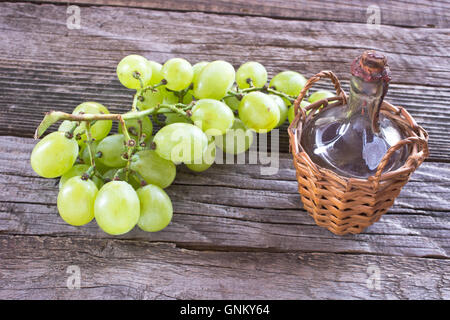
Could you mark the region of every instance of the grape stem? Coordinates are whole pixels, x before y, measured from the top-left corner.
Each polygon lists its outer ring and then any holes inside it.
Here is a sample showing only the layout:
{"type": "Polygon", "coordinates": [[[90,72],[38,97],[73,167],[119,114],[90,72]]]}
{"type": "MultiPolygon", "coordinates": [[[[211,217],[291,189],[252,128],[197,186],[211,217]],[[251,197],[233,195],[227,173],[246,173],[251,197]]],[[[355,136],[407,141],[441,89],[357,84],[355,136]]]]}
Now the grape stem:
{"type": "Polygon", "coordinates": [[[167,81],[164,79],[162,79],[160,83],[154,85],[150,85],[142,88],[141,90],[141,94],[146,92],[147,90],[156,91],[155,89],[159,87],[167,84],[167,81]]]}
{"type": "MultiPolygon", "coordinates": [[[[151,115],[172,112],[178,113],[186,118],[190,118],[190,109],[195,105],[195,101],[188,104],[179,103],[173,104],[160,104],[152,108],[146,110],[138,111],[137,107],[137,103],[143,91],[155,88],[166,83],[165,81],[161,81],[159,84],[152,86],[145,87],[137,91],[134,97],[131,112],[123,114],[71,114],[59,111],[52,111],[48,112],[36,130],[34,137],[37,139],[54,123],[61,120],[69,120],[79,122],[85,121],[90,122],[102,120],[112,120],[119,121],[122,127],[124,135],[128,142],[131,139],[125,124],[125,120],[136,119],[151,115]]],[[[230,90],[224,98],[233,97],[240,99],[249,92],[258,91],[269,93],[282,97],[292,103],[295,101],[295,97],[289,95],[266,86],[261,87],[252,87],[244,89],[230,90]]],[[[75,124],[74,127],[69,130],[69,134],[75,130],[76,126],[75,124]]],[[[180,99],[183,95],[179,95],[180,99]]]]}
{"type": "Polygon", "coordinates": [[[143,131],[143,127],[142,120],[140,119],[137,120],[139,128],[138,133],[138,139],[137,144],[140,144],[142,139],[143,131]]]}
{"type": "Polygon", "coordinates": [[[133,172],[135,175],[139,180],[141,186],[143,186],[147,185],[147,183],[143,177],[136,171],[133,172]]]}
{"type": "Polygon", "coordinates": [[[143,111],[134,111],[123,114],[71,114],[59,111],[51,111],[46,114],[43,120],[36,130],[34,136],[36,140],[45,132],[48,127],[54,123],[61,120],[80,121],[85,121],[114,120],[119,122],[123,129],[125,137],[130,140],[129,134],[124,121],[131,119],[138,119],[155,113],[160,114],[160,113],[175,112],[189,118],[185,110],[192,108],[192,106],[180,103],[175,104],[161,104],[143,111]],[[166,108],[170,110],[170,111],[159,109],[166,108]]]}
{"type": "Polygon", "coordinates": [[[265,86],[261,87],[252,87],[244,89],[237,91],[229,90],[224,98],[234,97],[241,98],[246,94],[252,92],[256,91],[260,91],[266,93],[270,93],[281,97],[286,99],[291,103],[295,102],[295,97],[289,95],[271,88],[269,88],[265,86]]]}
{"type": "MultiPolygon", "coordinates": [[[[119,117],[119,121],[122,128],[122,134],[123,132],[125,138],[127,151],[126,152],[127,157],[126,158],[127,163],[126,166],[122,171],[125,171],[125,179],[128,180],[128,175],[131,162],[131,158],[134,152],[137,145],[136,141],[130,137],[126,124],[123,118],[124,117],[119,117]]],[[[114,177],[116,178],[117,172],[114,177]]]]}
{"type": "Polygon", "coordinates": [[[124,172],[124,171],[128,169],[125,168],[122,168],[118,169],[114,175],[112,180],[120,180],[120,177],[119,179],[120,174],[124,172]]]}
{"type": "Polygon", "coordinates": [[[79,122],[73,122],[73,124],[71,128],[67,131],[66,131],[65,135],[68,139],[72,139],[73,138],[73,134],[75,130],[80,124],[79,122]]]}
{"type": "Polygon", "coordinates": [[[291,96],[282,92],[276,90],[272,88],[267,88],[266,90],[267,92],[281,97],[287,99],[290,103],[294,103],[296,97],[291,96]]]}
{"type": "Polygon", "coordinates": [[[85,126],[84,130],[80,134],[86,133],[87,138],[86,145],[88,149],[90,160],[90,166],[83,176],[85,180],[97,175],[103,179],[102,175],[97,171],[95,164],[95,156],[92,149],[92,144],[94,140],[91,133],[91,127],[96,121],[107,120],[113,120],[118,121],[122,129],[126,144],[126,152],[123,156],[127,162],[125,167],[118,170],[114,176],[114,180],[120,179],[120,174],[124,172],[126,181],[128,180],[132,158],[136,151],[142,150],[141,144],[144,140],[141,118],[151,115],[156,119],[157,114],[164,113],[177,113],[187,118],[190,118],[190,110],[195,103],[185,104],[181,103],[184,96],[190,88],[178,93],[180,103],[172,104],[161,104],[143,111],[138,111],[137,104],[144,91],[149,90],[153,90],[158,87],[168,83],[163,79],[160,83],[153,86],[143,87],[139,74],[135,76],[141,83],[141,89],[137,90],[133,100],[131,111],[124,114],[87,114],[83,113],[77,114],[71,114],[59,111],[53,111],[47,112],[44,118],[36,130],[34,135],[35,139],[39,138],[51,125],[61,120],[68,120],[73,121],[72,127],[65,133],[67,138],[72,139],[75,129],[84,122],[85,126]],[[125,121],[131,119],[138,119],[139,126],[138,137],[138,142],[131,138],[127,127],[125,121]]]}
{"type": "Polygon", "coordinates": [[[189,106],[187,105],[182,103],[178,103],[176,104],[160,104],[156,107],[155,107],[158,114],[161,113],[167,113],[167,111],[165,110],[159,110],[162,108],[166,108],[171,110],[171,112],[174,112],[179,114],[187,118],[189,118],[186,111],[183,110],[189,106]]]}
{"type": "MultiPolygon", "coordinates": [[[[101,120],[112,120],[119,121],[123,129],[123,133],[127,141],[131,140],[124,121],[131,119],[138,119],[149,115],[173,112],[180,114],[186,118],[190,118],[190,109],[195,105],[195,101],[188,104],[179,103],[173,104],[160,104],[152,108],[146,110],[138,111],[137,106],[139,98],[145,90],[153,89],[166,83],[163,79],[160,83],[153,86],[150,86],[137,90],[133,100],[133,104],[130,112],[123,114],[71,114],[59,111],[52,111],[48,112],[36,130],[34,137],[37,139],[54,123],[61,120],[69,120],[79,122],[85,121],[90,122],[101,120]]],[[[259,91],[276,95],[286,99],[291,103],[295,102],[295,97],[294,97],[266,86],[260,87],[252,87],[239,90],[229,90],[224,98],[233,97],[237,97],[240,101],[244,95],[250,92],[259,91]]],[[[76,126],[75,126],[69,130],[69,134],[74,131],[76,126]]],[[[179,98],[182,99],[183,94],[179,94],[179,98]]],[[[189,90],[185,90],[184,95],[189,90]]]]}
{"type": "Polygon", "coordinates": [[[118,120],[121,126],[122,130],[122,134],[124,134],[125,140],[128,146],[130,140],[132,140],[130,136],[127,128],[123,117],[119,115],[118,120]]]}
{"type": "Polygon", "coordinates": [[[134,96],[132,105],[131,112],[136,112],[137,110],[137,104],[139,97],[140,95],[141,97],[141,90],[137,90],[136,94],[134,96]]]}
{"type": "Polygon", "coordinates": [[[192,83],[190,86],[180,91],[176,91],[168,90],[174,92],[177,97],[178,97],[179,101],[179,103],[182,103],[185,96],[188,92],[188,91],[193,89],[192,83]]]}
{"type": "MultiPolygon", "coordinates": [[[[90,160],[90,164],[94,171],[95,171],[95,161],[92,149],[92,143],[93,141],[91,131],[91,124],[88,120],[86,123],[86,134],[87,138],[86,145],[88,149],[90,160]]],[[[89,176],[91,177],[93,173],[89,176]]]]}

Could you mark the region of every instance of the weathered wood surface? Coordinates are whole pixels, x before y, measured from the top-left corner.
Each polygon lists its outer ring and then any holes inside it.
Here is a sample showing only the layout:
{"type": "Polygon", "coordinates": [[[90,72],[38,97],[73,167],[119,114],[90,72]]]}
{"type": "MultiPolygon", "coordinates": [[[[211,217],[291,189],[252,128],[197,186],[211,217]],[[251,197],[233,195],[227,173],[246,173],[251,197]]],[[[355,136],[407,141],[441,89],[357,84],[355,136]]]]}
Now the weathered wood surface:
{"type": "Polygon", "coordinates": [[[6,186],[0,196],[0,297],[29,298],[107,298],[192,299],[205,297],[214,298],[294,298],[298,299],[335,298],[420,298],[431,299],[448,298],[450,294],[450,234],[449,208],[450,164],[425,163],[413,176],[388,214],[362,234],[339,237],[317,226],[303,210],[296,189],[295,173],[288,155],[281,155],[279,174],[263,178],[258,165],[216,165],[199,176],[180,168],[175,184],[167,189],[174,203],[174,218],[170,226],[161,232],[150,234],[136,228],[128,234],[114,238],[102,232],[94,222],[80,228],[69,226],[59,218],[55,204],[57,193],[56,180],[37,178],[29,166],[29,156],[34,140],[28,138],[0,137],[0,184],[6,186]],[[72,265],[79,266],[82,274],[81,290],[68,290],[66,269],[72,265]],[[379,287],[372,283],[373,269],[380,274],[379,287]]]}
{"type": "MultiPolygon", "coordinates": [[[[241,1],[237,0],[215,1],[190,0],[90,0],[73,0],[69,4],[121,6],[176,11],[188,11],[249,16],[259,16],[295,20],[305,20],[312,21],[316,20],[327,21],[366,23],[369,15],[373,13],[371,6],[377,6],[377,2],[366,0],[351,0],[340,2],[332,0],[319,1],[305,0],[286,0],[282,1],[272,0],[259,1],[255,0],[241,1]]],[[[391,25],[407,27],[448,27],[450,16],[450,4],[446,1],[429,1],[425,0],[415,1],[400,1],[386,0],[379,4],[382,25],[391,25]]],[[[34,2],[68,3],[64,0],[33,1],[34,2]]]]}
{"type": "MultiPolygon", "coordinates": [[[[379,30],[368,29],[364,24],[343,22],[280,20],[261,17],[232,16],[192,12],[188,13],[105,7],[81,7],[81,30],[69,30],[66,26],[66,6],[1,3],[0,8],[0,81],[2,88],[0,95],[0,134],[31,137],[44,112],[53,109],[71,112],[76,105],[89,99],[103,103],[113,111],[120,111],[130,105],[132,92],[122,87],[116,78],[115,66],[125,54],[138,53],[160,62],[176,56],[181,56],[194,63],[202,60],[223,59],[231,62],[236,67],[248,60],[255,60],[265,64],[271,76],[285,69],[297,70],[308,77],[324,69],[334,70],[347,85],[351,60],[367,48],[379,49],[388,55],[394,78],[387,99],[394,104],[404,106],[430,133],[431,158],[450,160],[450,110],[450,67],[448,56],[448,28],[404,28],[382,25],[379,30]],[[27,114],[27,121],[23,121],[23,114],[27,114]]],[[[280,149],[284,152],[288,152],[287,135],[285,125],[281,131],[280,149]]],[[[328,85],[324,83],[316,88],[328,85]]]]}
{"type": "Polygon", "coordinates": [[[173,244],[149,243],[144,241],[56,237],[0,236],[0,297],[55,299],[169,299],[250,299],[325,299],[331,296],[337,299],[359,299],[363,297],[370,299],[450,299],[450,294],[450,260],[343,254],[303,253],[231,252],[198,251],[182,249],[173,244]],[[66,272],[75,266],[80,268],[80,289],[67,290],[67,283],[71,275],[66,272]]]}
{"type": "MultiPolygon", "coordinates": [[[[368,3],[351,1],[333,4],[308,1],[260,2],[249,0],[243,5],[235,1],[133,1],[127,4],[119,0],[96,0],[96,4],[120,6],[81,6],[81,30],[66,29],[66,4],[0,3],[0,298],[91,299],[115,298],[120,299],[254,298],[318,299],[327,298],[450,299],[450,147],[449,4],[445,2],[388,2],[380,4],[383,24],[379,30],[370,30],[364,25],[368,3]],[[29,156],[35,141],[30,138],[43,113],[52,109],[70,111],[82,101],[93,100],[106,104],[112,111],[124,111],[131,102],[131,92],[121,87],[115,76],[114,66],[125,54],[138,53],[160,62],[179,55],[193,62],[215,59],[229,60],[236,67],[246,60],[262,61],[271,75],[285,69],[293,69],[309,76],[323,69],[335,70],[347,88],[350,60],[366,48],[378,49],[388,54],[394,78],[388,97],[389,101],[407,108],[430,133],[431,158],[412,177],[389,212],[362,234],[339,237],[316,225],[302,208],[290,154],[280,154],[280,169],[276,175],[262,176],[259,165],[215,165],[203,174],[194,174],[180,166],[174,185],[166,189],[174,203],[174,219],[169,227],[159,233],[146,233],[136,229],[121,237],[112,237],[102,232],[93,222],[81,229],[67,225],[58,216],[56,205],[57,181],[38,178],[29,165],[29,156]],[[81,290],[69,290],[66,284],[69,265],[80,266],[81,290]],[[378,285],[372,282],[374,269],[380,275],[378,285]]],[[[284,126],[280,139],[280,152],[288,152],[284,126]]],[[[317,88],[331,88],[327,83],[320,83],[317,88]]]]}
{"type": "MultiPolygon", "coordinates": [[[[448,215],[450,208],[449,194],[450,180],[450,164],[425,163],[414,175],[402,191],[393,208],[378,222],[359,235],[337,236],[322,228],[318,228],[302,208],[293,166],[290,155],[281,155],[279,173],[272,176],[261,176],[259,165],[215,165],[203,174],[195,174],[179,165],[177,180],[167,190],[174,204],[175,215],[170,226],[161,232],[150,234],[137,229],[119,238],[170,242],[182,247],[218,250],[239,250],[283,252],[287,251],[318,252],[358,252],[371,254],[450,258],[450,222],[448,215]]],[[[58,236],[85,236],[91,238],[114,238],[102,232],[94,222],[82,228],[69,226],[58,215],[55,201],[58,191],[55,180],[36,177],[29,164],[29,156],[35,140],[26,138],[0,137],[0,145],[6,151],[0,154],[0,184],[7,186],[0,195],[1,233],[16,234],[58,236]]]]}

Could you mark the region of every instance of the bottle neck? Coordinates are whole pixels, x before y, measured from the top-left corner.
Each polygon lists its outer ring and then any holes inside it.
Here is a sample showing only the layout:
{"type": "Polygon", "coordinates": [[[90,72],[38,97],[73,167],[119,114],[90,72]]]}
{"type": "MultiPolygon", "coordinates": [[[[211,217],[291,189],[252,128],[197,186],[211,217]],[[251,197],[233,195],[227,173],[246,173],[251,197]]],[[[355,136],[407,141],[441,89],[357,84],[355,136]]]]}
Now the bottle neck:
{"type": "Polygon", "coordinates": [[[379,125],[379,115],[381,104],[387,91],[387,83],[382,80],[368,82],[356,76],[352,76],[350,82],[350,95],[348,101],[348,118],[359,115],[367,119],[367,123],[373,132],[376,133],[380,132],[379,125]]]}

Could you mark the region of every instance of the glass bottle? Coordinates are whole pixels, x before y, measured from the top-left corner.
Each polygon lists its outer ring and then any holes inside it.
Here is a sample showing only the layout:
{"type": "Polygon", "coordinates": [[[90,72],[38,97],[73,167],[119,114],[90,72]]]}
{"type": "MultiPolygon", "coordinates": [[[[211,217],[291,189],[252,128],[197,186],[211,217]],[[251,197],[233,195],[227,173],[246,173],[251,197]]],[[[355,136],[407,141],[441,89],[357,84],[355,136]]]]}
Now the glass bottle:
{"type": "MultiPolygon", "coordinates": [[[[354,60],[351,68],[350,93],[347,104],[342,106],[326,108],[307,123],[302,132],[301,145],[313,162],[320,166],[331,170],[346,177],[367,178],[375,173],[381,160],[389,148],[405,137],[401,129],[393,122],[380,112],[381,104],[387,92],[390,79],[390,73],[386,58],[382,55],[373,51],[366,51],[354,60]]],[[[397,169],[406,161],[409,152],[408,147],[404,146],[395,152],[385,167],[384,172],[397,169]]]]}

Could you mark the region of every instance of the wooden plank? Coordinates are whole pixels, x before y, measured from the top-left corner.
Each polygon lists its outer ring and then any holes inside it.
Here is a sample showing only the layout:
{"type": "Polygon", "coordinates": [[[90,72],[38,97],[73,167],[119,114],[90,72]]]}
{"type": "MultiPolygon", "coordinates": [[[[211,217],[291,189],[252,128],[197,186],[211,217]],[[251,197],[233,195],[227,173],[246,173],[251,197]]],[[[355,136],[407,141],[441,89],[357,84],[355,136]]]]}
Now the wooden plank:
{"type": "Polygon", "coordinates": [[[301,254],[284,253],[224,252],[197,251],[182,249],[170,244],[154,244],[141,241],[117,240],[100,240],[52,237],[18,236],[0,236],[0,299],[450,299],[450,260],[362,255],[305,253],[301,254]],[[72,270],[78,270],[80,277],[80,289],[68,289],[67,283],[74,285],[72,270]]]}
{"type": "MultiPolygon", "coordinates": [[[[118,238],[123,239],[138,239],[148,242],[170,242],[185,248],[219,250],[290,252],[356,252],[374,254],[448,258],[450,254],[450,222],[448,216],[449,208],[450,164],[424,163],[402,191],[393,208],[376,223],[360,235],[336,236],[325,229],[318,227],[302,208],[290,155],[284,154],[280,156],[279,172],[272,176],[262,176],[259,165],[215,165],[203,174],[195,174],[180,166],[174,184],[167,189],[174,206],[174,218],[170,226],[158,233],[147,233],[136,228],[131,232],[118,238]]],[[[83,227],[68,226],[58,215],[55,203],[58,190],[55,179],[43,179],[36,176],[29,165],[29,156],[35,141],[27,138],[0,137],[0,185],[4,186],[0,196],[0,233],[14,235],[18,234],[99,238],[112,238],[101,231],[94,221],[83,227]]]]}
{"type": "MultiPolygon", "coordinates": [[[[0,93],[0,135],[31,136],[45,112],[54,109],[70,112],[78,104],[89,99],[103,103],[115,112],[126,110],[131,102],[131,92],[121,87],[115,76],[115,64],[126,54],[137,53],[161,62],[175,56],[182,56],[194,62],[213,59],[226,59],[236,66],[247,60],[257,60],[264,64],[271,75],[286,69],[298,70],[308,76],[323,69],[335,70],[346,88],[350,61],[365,48],[372,48],[387,52],[394,75],[394,80],[387,98],[390,102],[407,108],[430,133],[431,157],[436,160],[450,161],[450,110],[449,65],[446,61],[448,42],[447,30],[409,29],[385,26],[381,31],[362,32],[359,25],[348,23],[329,23],[302,21],[283,21],[283,29],[274,34],[272,30],[278,30],[279,20],[256,17],[225,17],[195,12],[184,13],[105,7],[85,7],[82,13],[82,30],[68,30],[65,25],[65,6],[1,3],[0,8],[0,84],[3,89],[0,93]],[[184,23],[188,23],[191,27],[187,30],[184,23]]],[[[280,152],[288,152],[288,140],[285,126],[281,128],[280,152]]],[[[319,84],[317,88],[331,88],[328,84],[319,84]]]]}
{"type": "MultiPolygon", "coordinates": [[[[302,20],[315,20],[336,21],[360,23],[366,23],[369,17],[374,14],[373,7],[375,2],[367,0],[359,1],[352,0],[343,2],[331,1],[320,1],[306,0],[302,1],[292,0],[279,1],[275,0],[268,0],[264,1],[252,0],[243,1],[235,0],[222,1],[218,0],[211,1],[193,0],[171,0],[133,1],[115,0],[74,0],[69,4],[121,6],[174,11],[193,11],[211,13],[257,16],[302,20]]],[[[380,9],[380,24],[412,27],[449,27],[449,12],[450,6],[448,2],[415,0],[416,1],[384,1],[375,5],[380,9]]],[[[46,2],[67,4],[66,0],[40,0],[35,2],[41,3],[46,2]]]]}
{"type": "MultiPolygon", "coordinates": [[[[101,299],[105,298],[164,299],[259,299],[353,299],[450,299],[450,241],[449,204],[450,167],[448,163],[425,163],[412,178],[388,214],[361,235],[338,237],[315,225],[301,208],[290,156],[281,154],[279,173],[263,177],[257,165],[216,165],[205,173],[196,175],[180,167],[176,182],[167,190],[174,202],[175,216],[171,225],[162,232],[151,234],[136,230],[124,236],[113,238],[100,231],[94,222],[83,228],[68,227],[57,215],[55,180],[38,179],[29,166],[29,154],[35,141],[8,136],[0,138],[0,293],[0,299],[101,299]],[[79,266],[82,278],[80,290],[67,290],[67,266],[79,266]],[[371,282],[378,273],[381,281],[371,282]]],[[[358,20],[366,8],[342,10],[355,1],[339,4],[339,14],[319,10],[308,2],[299,16],[295,10],[299,4],[289,0],[277,8],[271,1],[258,5],[251,0],[243,8],[233,0],[228,2],[179,1],[177,11],[200,11],[187,13],[103,7],[82,7],[82,30],[67,30],[65,5],[0,4],[0,135],[30,136],[44,111],[59,109],[69,111],[82,100],[98,100],[117,112],[130,103],[130,93],[120,87],[114,75],[114,64],[127,53],[139,53],[161,62],[173,56],[182,56],[194,62],[215,57],[228,60],[236,66],[246,60],[258,60],[266,65],[271,75],[284,69],[296,69],[309,76],[324,68],[336,70],[341,79],[348,79],[346,63],[364,48],[375,48],[392,55],[391,66],[399,69],[389,96],[392,102],[406,106],[431,134],[432,160],[449,161],[449,120],[448,30],[420,28],[429,23],[448,28],[448,3],[414,1],[412,9],[408,6],[397,19],[401,4],[382,4],[382,24],[417,27],[411,30],[384,26],[378,31],[368,31],[361,27],[365,18],[358,20]],[[323,22],[293,21],[308,19],[302,14],[309,13],[323,22]],[[201,12],[239,14],[231,18],[201,12]],[[283,19],[251,18],[246,15],[269,16],[283,19]],[[377,41],[369,40],[375,35],[382,35],[377,41]],[[284,30],[278,29],[281,20],[284,30]],[[337,23],[326,20],[352,22],[337,23]]],[[[171,10],[175,3],[169,0],[164,3],[156,0],[150,7],[135,1],[130,5],[171,10]]],[[[123,5],[120,0],[109,0],[108,4],[123,5]]],[[[284,134],[280,144],[286,148],[287,139],[284,134]]]]}

